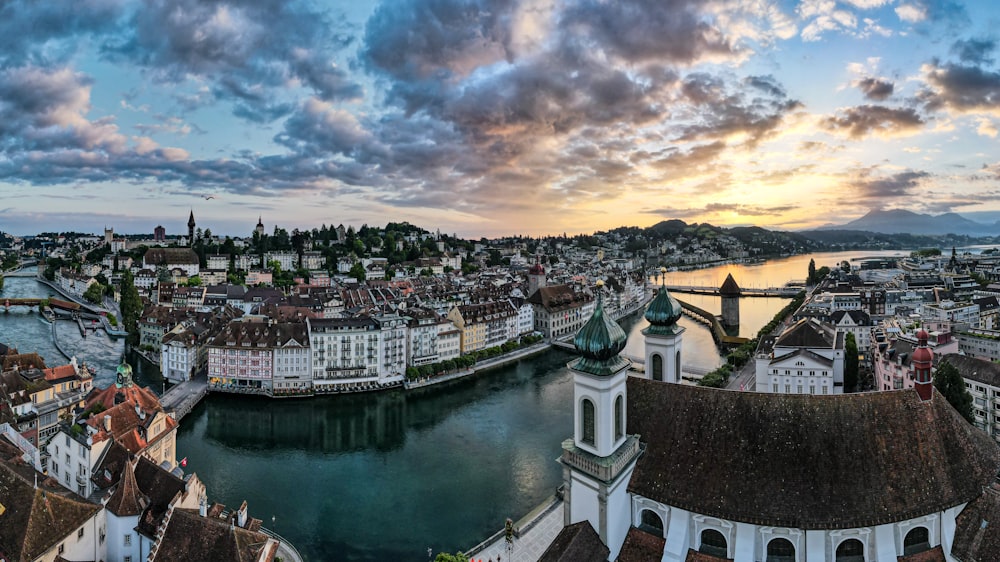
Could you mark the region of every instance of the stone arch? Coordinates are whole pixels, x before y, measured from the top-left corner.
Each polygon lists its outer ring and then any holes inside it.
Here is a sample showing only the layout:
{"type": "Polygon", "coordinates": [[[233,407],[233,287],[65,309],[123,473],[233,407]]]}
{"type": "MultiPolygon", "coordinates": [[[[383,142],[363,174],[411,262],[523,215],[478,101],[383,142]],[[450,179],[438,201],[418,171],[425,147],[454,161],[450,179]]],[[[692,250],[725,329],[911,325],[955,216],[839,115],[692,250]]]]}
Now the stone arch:
{"type": "Polygon", "coordinates": [[[918,526],[911,529],[906,535],[903,542],[904,556],[907,556],[930,550],[931,546],[929,540],[930,534],[928,529],[922,526],[918,526]]]}
{"type": "Polygon", "coordinates": [[[766,562],[795,562],[796,558],[795,553],[795,548],[792,542],[785,538],[777,537],[768,542],[766,551],[767,553],[766,562]]]}
{"type": "Polygon", "coordinates": [[[855,538],[850,538],[841,542],[837,547],[836,551],[835,562],[865,562],[864,549],[864,544],[859,540],[855,538]]]}
{"type": "Polygon", "coordinates": [[[702,531],[700,537],[699,552],[722,558],[728,558],[728,543],[724,535],[716,529],[709,528],[702,531]]]}
{"type": "Polygon", "coordinates": [[[639,528],[644,531],[659,537],[664,537],[664,524],[659,514],[652,510],[648,509],[642,509],[640,516],[640,523],[639,528]]]}

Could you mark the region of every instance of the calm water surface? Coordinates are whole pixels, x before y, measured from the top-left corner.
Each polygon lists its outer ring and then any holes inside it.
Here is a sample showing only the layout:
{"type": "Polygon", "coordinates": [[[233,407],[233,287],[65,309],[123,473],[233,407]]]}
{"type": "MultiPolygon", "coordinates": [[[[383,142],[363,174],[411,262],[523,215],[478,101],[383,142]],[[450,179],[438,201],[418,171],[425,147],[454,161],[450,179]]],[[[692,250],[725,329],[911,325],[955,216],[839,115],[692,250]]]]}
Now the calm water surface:
{"type": "MultiPolygon", "coordinates": [[[[435,552],[465,550],[502,527],[505,517],[518,519],[550,495],[561,482],[560,443],[571,434],[572,384],[566,365],[573,355],[553,351],[472,378],[413,392],[396,392],[291,400],[272,400],[212,395],[183,420],[178,435],[178,457],[188,457],[188,470],[196,472],[208,487],[210,499],[235,507],[247,499],[252,514],[292,542],[309,561],[426,561],[428,547],[435,552]]],[[[794,257],[762,265],[730,266],[668,274],[667,283],[720,285],[730,271],[741,286],[775,286],[805,277],[810,256],[820,268],[861,254],[853,252],[794,257]]],[[[60,359],[50,340],[49,326],[26,311],[0,315],[0,340],[26,351],[38,351],[53,365],[60,359]]],[[[98,368],[100,384],[111,382],[122,344],[103,335],[81,338],[74,324],[60,323],[59,338],[98,368]]],[[[684,318],[684,363],[708,369],[722,363],[706,327],[684,318]]],[[[741,335],[754,335],[788,300],[747,298],[741,301],[741,335]]],[[[2,296],[45,296],[50,290],[32,280],[9,279],[2,296]]],[[[630,337],[624,353],[642,357],[641,330],[648,324],[639,316],[621,323],[630,337]]],[[[721,308],[717,297],[678,295],[682,299],[717,313],[721,308]]],[[[149,366],[138,363],[139,379],[159,390],[159,374],[149,366]]]]}

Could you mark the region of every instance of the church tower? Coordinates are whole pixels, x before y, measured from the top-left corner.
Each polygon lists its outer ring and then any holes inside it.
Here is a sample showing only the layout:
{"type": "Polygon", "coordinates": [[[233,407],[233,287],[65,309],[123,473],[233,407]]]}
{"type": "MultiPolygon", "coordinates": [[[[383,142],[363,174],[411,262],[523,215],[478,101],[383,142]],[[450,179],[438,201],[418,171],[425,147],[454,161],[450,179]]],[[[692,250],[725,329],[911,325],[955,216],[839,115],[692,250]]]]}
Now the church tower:
{"type": "Polygon", "coordinates": [[[528,291],[526,296],[530,297],[532,295],[540,288],[546,286],[545,268],[540,264],[540,258],[536,256],[535,264],[530,267],[528,271],[528,291]]]}
{"type": "Polygon", "coordinates": [[[564,442],[560,461],[563,465],[565,514],[565,526],[587,519],[610,550],[612,560],[617,557],[630,526],[630,500],[627,488],[639,451],[639,437],[626,434],[627,374],[630,362],[619,355],[626,342],[626,336],[622,328],[604,313],[601,292],[604,283],[598,282],[598,300],[593,315],[576,336],[574,343],[581,357],[569,363],[574,385],[574,435],[564,442]]]}
{"type": "Polygon", "coordinates": [[[255,228],[255,232],[260,236],[264,236],[264,226],[262,222],[262,218],[263,217],[259,216],[258,222],[255,228]]]}
{"type": "MultiPolygon", "coordinates": [[[[681,383],[681,358],[682,336],[685,329],[677,324],[682,310],[677,300],[670,295],[662,284],[656,296],[646,310],[645,317],[650,326],[642,331],[645,339],[645,379],[681,383]]],[[[661,278],[665,278],[665,268],[661,268],[661,278]]]]}
{"type": "Polygon", "coordinates": [[[928,346],[929,333],[922,329],[915,334],[918,340],[918,347],[913,351],[911,359],[911,364],[914,371],[914,385],[922,401],[926,401],[931,399],[933,394],[933,383],[931,373],[931,368],[933,361],[933,352],[928,346]]]}
{"type": "Polygon", "coordinates": [[[189,233],[188,240],[189,246],[193,247],[194,243],[195,227],[195,220],[193,214],[193,208],[190,213],[189,220],[187,224],[189,233]]]}

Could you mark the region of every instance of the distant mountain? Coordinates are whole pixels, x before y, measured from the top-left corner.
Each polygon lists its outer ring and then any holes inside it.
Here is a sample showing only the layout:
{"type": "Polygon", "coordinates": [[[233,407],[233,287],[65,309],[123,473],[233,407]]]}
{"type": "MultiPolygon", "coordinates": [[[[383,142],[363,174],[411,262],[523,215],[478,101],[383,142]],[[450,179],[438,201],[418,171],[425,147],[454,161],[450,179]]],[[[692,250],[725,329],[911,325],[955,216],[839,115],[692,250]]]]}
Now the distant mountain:
{"type": "Polygon", "coordinates": [[[990,224],[974,222],[956,213],[947,213],[935,216],[926,214],[921,214],[899,209],[893,210],[873,210],[862,217],[842,225],[832,225],[820,227],[816,230],[851,230],[890,234],[905,233],[917,235],[937,235],[952,234],[974,236],[991,236],[1000,234],[1000,223],[990,224]]]}

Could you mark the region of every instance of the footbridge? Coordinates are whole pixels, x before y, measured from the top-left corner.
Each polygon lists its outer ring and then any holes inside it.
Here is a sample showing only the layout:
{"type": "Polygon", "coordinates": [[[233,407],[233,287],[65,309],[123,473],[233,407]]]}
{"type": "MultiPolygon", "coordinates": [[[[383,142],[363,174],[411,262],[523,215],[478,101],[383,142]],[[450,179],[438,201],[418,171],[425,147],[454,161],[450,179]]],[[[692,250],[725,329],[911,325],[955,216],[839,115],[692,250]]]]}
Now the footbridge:
{"type": "Polygon", "coordinates": [[[50,298],[45,299],[41,298],[5,298],[2,302],[4,309],[7,310],[12,307],[18,306],[37,307],[46,302],[51,308],[64,310],[72,312],[79,312],[84,309],[80,304],[68,301],[58,299],[50,298]]]}
{"type": "MultiPolygon", "coordinates": [[[[740,288],[740,296],[747,297],[768,297],[793,298],[804,289],[794,284],[789,284],[782,287],[758,288],[740,288]]],[[[719,287],[705,286],[681,285],[665,285],[666,289],[673,293],[713,295],[719,295],[719,287]]]]}

